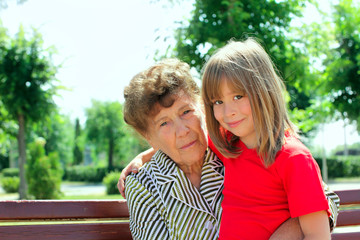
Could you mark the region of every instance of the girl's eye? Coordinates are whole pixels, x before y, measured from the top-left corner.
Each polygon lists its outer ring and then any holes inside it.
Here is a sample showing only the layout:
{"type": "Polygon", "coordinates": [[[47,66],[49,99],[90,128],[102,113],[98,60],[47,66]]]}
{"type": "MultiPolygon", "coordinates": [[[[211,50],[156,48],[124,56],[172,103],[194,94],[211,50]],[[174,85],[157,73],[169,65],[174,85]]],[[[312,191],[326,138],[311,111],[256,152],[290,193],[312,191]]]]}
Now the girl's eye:
{"type": "Polygon", "coordinates": [[[243,96],[239,95],[237,95],[233,98],[236,100],[240,100],[243,96]]]}
{"type": "Polygon", "coordinates": [[[221,100],[216,100],[212,103],[215,105],[219,105],[223,103],[221,100]]]}

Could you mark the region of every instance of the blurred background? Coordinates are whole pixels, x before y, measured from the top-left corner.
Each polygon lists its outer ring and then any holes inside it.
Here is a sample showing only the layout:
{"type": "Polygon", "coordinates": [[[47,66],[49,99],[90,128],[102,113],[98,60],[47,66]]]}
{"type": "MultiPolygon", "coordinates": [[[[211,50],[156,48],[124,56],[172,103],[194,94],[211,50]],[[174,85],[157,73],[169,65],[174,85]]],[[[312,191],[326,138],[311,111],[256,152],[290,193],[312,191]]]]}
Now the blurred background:
{"type": "Polygon", "coordinates": [[[287,87],[288,108],[292,119],[300,129],[303,141],[311,151],[322,169],[323,178],[334,189],[360,187],[360,0],[319,1],[309,0],[156,0],[106,1],[82,0],[0,0],[0,199],[67,199],[120,198],[116,186],[120,171],[138,153],[148,147],[122,120],[123,89],[135,74],[164,57],[176,57],[191,64],[193,76],[200,82],[202,65],[216,49],[223,46],[230,39],[258,38],[272,57],[287,87]]]}

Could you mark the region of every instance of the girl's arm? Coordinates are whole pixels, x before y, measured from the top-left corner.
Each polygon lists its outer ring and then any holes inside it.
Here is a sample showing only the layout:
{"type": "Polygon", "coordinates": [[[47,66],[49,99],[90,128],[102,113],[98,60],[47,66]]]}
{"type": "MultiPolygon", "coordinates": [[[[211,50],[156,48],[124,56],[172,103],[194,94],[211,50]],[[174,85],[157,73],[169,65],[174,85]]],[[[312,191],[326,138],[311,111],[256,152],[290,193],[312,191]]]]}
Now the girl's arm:
{"type": "Polygon", "coordinates": [[[151,160],[151,157],[155,154],[156,150],[152,148],[149,149],[137,155],[122,171],[117,184],[118,189],[121,194],[124,198],[125,200],[125,180],[128,175],[133,172],[133,173],[137,173],[138,171],[142,166],[142,165],[151,160]]]}
{"type": "Polygon", "coordinates": [[[331,239],[329,223],[327,212],[324,210],[308,214],[301,216],[299,216],[299,220],[302,231],[303,232],[305,237],[304,239],[307,240],[317,239],[318,240],[327,240],[331,239]]]}

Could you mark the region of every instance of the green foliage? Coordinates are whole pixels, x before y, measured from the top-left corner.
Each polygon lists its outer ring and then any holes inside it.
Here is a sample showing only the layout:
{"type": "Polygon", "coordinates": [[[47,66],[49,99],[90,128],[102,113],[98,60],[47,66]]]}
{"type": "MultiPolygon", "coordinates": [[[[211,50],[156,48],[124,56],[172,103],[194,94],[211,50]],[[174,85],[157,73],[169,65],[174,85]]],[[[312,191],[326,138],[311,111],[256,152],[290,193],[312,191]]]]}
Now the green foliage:
{"type": "MultiPolygon", "coordinates": [[[[360,157],[349,159],[345,159],[335,158],[327,159],[328,176],[329,178],[350,177],[360,177],[360,157]]],[[[322,167],[322,160],[319,158],[315,158],[320,167],[321,169],[322,167]]]]}
{"type": "Polygon", "coordinates": [[[74,134],[73,125],[68,117],[60,114],[57,109],[46,116],[42,120],[32,124],[31,128],[27,128],[27,136],[28,142],[34,141],[40,137],[44,138],[46,142],[45,147],[45,154],[47,155],[52,152],[56,152],[59,154],[60,162],[64,165],[72,163],[72,156],[71,152],[74,140],[74,134]]]}
{"type": "Polygon", "coordinates": [[[76,119],[75,126],[75,141],[73,151],[73,163],[74,165],[78,165],[82,163],[83,162],[83,158],[84,142],[81,133],[81,128],[80,124],[79,119],[76,119]]]}
{"type": "Polygon", "coordinates": [[[118,102],[102,102],[94,100],[92,102],[92,107],[86,109],[86,113],[87,119],[86,123],[87,139],[93,143],[96,147],[98,152],[107,152],[108,160],[108,169],[111,170],[114,168],[113,160],[114,158],[114,154],[119,148],[119,141],[124,135],[123,126],[125,125],[122,114],[122,105],[118,102]]]}
{"type": "Polygon", "coordinates": [[[61,192],[60,188],[62,176],[62,170],[59,161],[59,157],[57,153],[51,153],[46,157],[45,152],[44,146],[45,142],[40,139],[30,144],[29,148],[30,156],[29,161],[27,165],[27,178],[29,185],[29,193],[37,199],[56,199],[61,196],[61,192]]]}
{"type": "Polygon", "coordinates": [[[243,39],[251,36],[256,37],[261,40],[265,48],[274,60],[280,73],[286,80],[287,88],[291,95],[290,108],[296,108],[303,109],[309,106],[310,95],[295,86],[303,84],[301,80],[309,72],[308,67],[308,60],[307,56],[299,51],[297,46],[292,44],[292,39],[287,33],[289,29],[291,20],[297,16],[301,16],[303,8],[308,1],[304,0],[281,1],[265,0],[237,0],[229,1],[225,0],[221,1],[210,0],[196,0],[194,4],[195,8],[189,21],[181,23],[175,34],[176,45],[174,50],[173,55],[183,60],[200,72],[205,61],[213,54],[215,50],[223,46],[231,39],[243,39]]]}
{"type": "Polygon", "coordinates": [[[117,187],[117,183],[119,179],[120,173],[115,171],[110,173],[104,177],[103,182],[103,183],[106,187],[106,190],[107,194],[111,195],[112,194],[118,194],[119,192],[118,188],[117,187]]]}
{"type": "Polygon", "coordinates": [[[19,169],[17,168],[6,168],[2,170],[2,175],[5,177],[18,177],[19,175],[19,169]]]}
{"type": "Polygon", "coordinates": [[[358,130],[360,132],[360,83],[360,13],[360,5],[358,1],[346,0],[340,0],[338,4],[334,6],[333,20],[335,25],[334,33],[335,43],[333,42],[332,46],[324,62],[326,67],[325,74],[327,78],[326,90],[330,92],[330,98],[336,109],[341,113],[344,118],[357,122],[358,130]]]}
{"type": "Polygon", "coordinates": [[[101,182],[106,175],[107,171],[107,168],[103,167],[83,166],[70,166],[72,167],[67,167],[65,170],[64,179],[70,181],[78,181],[89,182],[93,182],[98,183],[96,182],[101,182]]]}
{"type": "Polygon", "coordinates": [[[19,177],[15,176],[11,177],[4,177],[1,179],[1,183],[2,187],[6,193],[14,193],[18,192],[19,188],[20,181],[19,177]]]}
{"type": "Polygon", "coordinates": [[[35,29],[29,41],[24,30],[21,26],[18,33],[15,38],[2,44],[1,48],[0,81],[0,94],[3,103],[10,115],[16,120],[21,113],[31,120],[36,121],[40,119],[54,107],[54,103],[52,97],[55,93],[56,89],[53,83],[57,69],[52,63],[51,57],[52,53],[48,49],[44,50],[42,47],[43,42],[40,34],[35,29]]]}
{"type": "MultiPolygon", "coordinates": [[[[53,65],[51,57],[52,53],[49,49],[43,49],[43,42],[40,34],[35,29],[32,36],[28,37],[21,26],[15,38],[11,39],[5,36],[5,41],[0,42],[0,94],[1,100],[8,114],[10,119],[17,121],[19,128],[17,134],[19,156],[20,182],[19,194],[21,199],[27,198],[27,186],[25,174],[26,154],[26,144],[25,140],[26,130],[26,126],[28,122],[35,122],[42,119],[49,114],[55,105],[52,97],[56,92],[57,88],[53,85],[57,68],[53,65]]],[[[5,31],[1,28],[1,35],[5,31]]]]}

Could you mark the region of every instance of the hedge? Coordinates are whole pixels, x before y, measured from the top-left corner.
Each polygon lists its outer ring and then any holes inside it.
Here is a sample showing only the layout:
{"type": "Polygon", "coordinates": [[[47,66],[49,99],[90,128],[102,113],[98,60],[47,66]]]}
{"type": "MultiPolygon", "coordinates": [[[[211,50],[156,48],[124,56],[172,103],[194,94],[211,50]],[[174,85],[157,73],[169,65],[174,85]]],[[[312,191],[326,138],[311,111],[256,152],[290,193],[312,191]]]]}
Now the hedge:
{"type": "MultiPolygon", "coordinates": [[[[329,178],[350,177],[360,177],[360,158],[356,159],[358,158],[339,159],[330,158],[325,161],[327,161],[328,175],[329,178]]],[[[320,158],[315,158],[315,159],[322,170],[322,159],[320,158]]]]}

